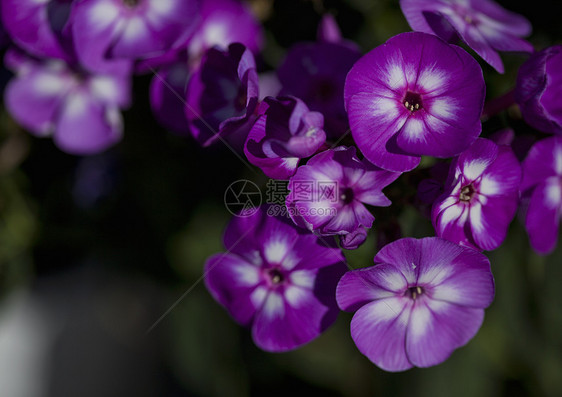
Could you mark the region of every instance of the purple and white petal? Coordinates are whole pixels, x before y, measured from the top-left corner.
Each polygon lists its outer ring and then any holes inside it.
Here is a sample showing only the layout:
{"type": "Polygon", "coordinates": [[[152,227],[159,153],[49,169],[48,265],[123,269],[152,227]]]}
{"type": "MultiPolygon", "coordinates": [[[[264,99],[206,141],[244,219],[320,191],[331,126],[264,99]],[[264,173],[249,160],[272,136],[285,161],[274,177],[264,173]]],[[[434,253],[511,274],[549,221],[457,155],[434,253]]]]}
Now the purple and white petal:
{"type": "Polygon", "coordinates": [[[483,321],[484,315],[484,310],[480,308],[474,308],[459,306],[447,302],[430,299],[418,299],[415,303],[410,316],[405,340],[407,357],[412,364],[418,367],[427,367],[439,364],[447,359],[455,349],[464,345],[477,333],[483,321]]]}
{"type": "Polygon", "coordinates": [[[188,51],[191,57],[200,57],[206,50],[215,46],[225,49],[232,43],[236,42],[244,44],[248,49],[257,54],[262,47],[264,40],[262,27],[246,4],[233,0],[203,0],[201,7],[201,22],[193,36],[190,40],[188,46],[188,51]]]}
{"type": "Polygon", "coordinates": [[[376,300],[361,307],[354,316],[351,322],[351,335],[360,352],[382,369],[393,372],[406,370],[414,366],[409,360],[406,351],[406,339],[407,327],[413,304],[404,298],[396,297],[392,297],[384,299],[376,300]]]}
{"type": "Polygon", "coordinates": [[[53,138],[57,146],[66,152],[78,155],[89,155],[103,151],[121,140],[123,132],[123,125],[121,113],[117,107],[108,106],[97,101],[86,90],[77,90],[67,96],[61,108],[53,138]]]}
{"type": "Polygon", "coordinates": [[[29,63],[25,73],[21,73],[11,80],[6,89],[5,94],[6,107],[16,121],[33,133],[39,136],[51,135],[55,127],[55,121],[58,111],[66,96],[76,84],[74,80],[65,68],[57,62],[51,62],[43,67],[34,63],[29,63]]]}
{"type": "Polygon", "coordinates": [[[395,266],[388,264],[381,264],[376,266],[376,272],[371,268],[367,268],[355,270],[346,273],[339,282],[336,291],[336,299],[341,310],[348,311],[355,311],[371,301],[391,297],[402,293],[406,290],[408,283],[401,272],[395,266]]]}
{"type": "Polygon", "coordinates": [[[261,276],[259,267],[254,264],[246,262],[244,258],[231,254],[215,254],[206,261],[205,266],[205,285],[215,299],[226,308],[232,317],[238,322],[244,325],[248,325],[252,321],[255,314],[264,304],[268,294],[261,276]]]}

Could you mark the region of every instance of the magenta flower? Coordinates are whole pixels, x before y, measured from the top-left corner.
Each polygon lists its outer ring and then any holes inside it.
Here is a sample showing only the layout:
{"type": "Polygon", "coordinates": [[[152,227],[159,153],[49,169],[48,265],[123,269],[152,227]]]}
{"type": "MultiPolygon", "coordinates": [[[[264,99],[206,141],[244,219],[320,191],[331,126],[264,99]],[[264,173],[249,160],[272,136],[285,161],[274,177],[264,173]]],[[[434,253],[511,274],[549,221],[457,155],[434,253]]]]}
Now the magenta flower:
{"type": "Polygon", "coordinates": [[[420,239],[405,238],[386,245],[374,258],[375,266],[347,272],[341,279],[336,290],[337,303],[343,311],[356,311],[351,322],[351,335],[360,352],[381,368],[388,371],[401,371],[414,367],[429,367],[445,361],[455,349],[465,345],[477,332],[483,321],[484,309],[490,305],[494,296],[494,283],[488,259],[482,254],[472,249],[462,247],[437,237],[420,239]]]}
{"type": "Polygon", "coordinates": [[[205,284],[212,295],[239,324],[251,327],[253,339],[257,346],[264,350],[275,352],[291,350],[309,342],[317,337],[334,322],[339,311],[335,299],[336,284],[346,269],[343,255],[330,238],[321,240],[303,229],[297,228],[284,218],[267,216],[265,207],[250,216],[234,218],[225,230],[224,243],[228,252],[211,256],[205,264],[205,284]]]}
{"type": "Polygon", "coordinates": [[[536,252],[543,254],[547,254],[553,251],[558,240],[559,225],[562,218],[562,137],[552,137],[541,140],[533,145],[523,163],[523,176],[521,184],[521,193],[529,200],[525,222],[531,245],[536,252]]]}
{"type": "Polygon", "coordinates": [[[52,58],[71,59],[73,55],[71,41],[68,34],[63,32],[67,22],[72,0],[1,0],[0,5],[3,24],[5,29],[15,43],[23,49],[35,56],[52,58]]]}
{"type": "Polygon", "coordinates": [[[504,73],[504,66],[497,51],[526,52],[533,52],[533,46],[521,38],[530,34],[531,28],[529,21],[522,16],[506,10],[492,0],[401,0],[400,5],[407,20],[413,30],[435,34],[448,42],[455,42],[460,38],[489,64],[500,73],[504,73]]]}
{"type": "Polygon", "coordinates": [[[311,156],[325,143],[326,135],[323,129],[323,115],[317,112],[311,112],[308,108],[300,99],[293,97],[282,97],[274,98],[270,97],[265,99],[260,106],[260,115],[250,131],[245,144],[244,151],[249,161],[260,168],[268,177],[276,179],[287,179],[295,173],[300,160],[311,156]]]}
{"type": "Polygon", "coordinates": [[[452,162],[443,195],[434,202],[432,210],[432,221],[437,235],[455,243],[481,250],[494,250],[505,240],[508,227],[516,212],[519,200],[519,186],[521,178],[521,168],[517,159],[509,146],[498,146],[490,140],[479,138],[473,145],[452,162]]]}
{"type": "Polygon", "coordinates": [[[533,127],[544,132],[562,134],[562,105],[560,101],[562,94],[562,45],[556,45],[545,49],[532,55],[519,69],[515,94],[515,98],[521,109],[522,114],[526,122],[533,127]]]}
{"type": "Polygon", "coordinates": [[[480,116],[482,111],[485,94],[485,86],[480,66],[470,55],[460,48],[446,43],[435,36],[424,33],[411,32],[397,35],[365,55],[354,65],[347,77],[345,85],[345,101],[352,134],[359,148],[368,160],[379,167],[393,171],[409,171],[417,166],[422,155],[441,157],[451,157],[458,154],[470,146],[481,132],[480,116]]]}
{"type": "Polygon", "coordinates": [[[375,218],[363,204],[381,207],[388,207],[391,203],[381,190],[394,181],[401,174],[380,169],[365,160],[359,160],[354,147],[339,147],[318,154],[308,161],[306,165],[299,167],[295,175],[290,179],[288,187],[291,193],[287,196],[287,206],[293,219],[297,224],[305,227],[321,235],[353,235],[344,238],[346,247],[355,247],[364,241],[366,234],[365,228],[370,228],[375,218]]]}
{"type": "Polygon", "coordinates": [[[193,33],[199,21],[200,0],[80,0],[73,4],[70,20],[76,51],[80,60],[85,66],[98,70],[103,67],[106,61],[115,59],[132,60],[153,57],[184,44],[193,33]]]}
{"type": "Polygon", "coordinates": [[[79,69],[72,68],[61,60],[37,61],[19,54],[9,53],[6,57],[6,62],[16,72],[16,77],[10,81],[5,92],[6,107],[14,119],[33,134],[40,137],[52,136],[56,145],[62,150],[71,154],[86,155],[103,151],[121,139],[123,128],[120,109],[128,107],[130,103],[130,76],[102,74],[91,74],[79,69]]]}
{"type": "Polygon", "coordinates": [[[198,142],[205,146],[212,144],[222,139],[226,140],[236,148],[242,151],[244,143],[256,117],[254,113],[258,103],[259,91],[259,82],[254,58],[251,52],[241,44],[233,43],[226,52],[214,47],[207,51],[198,70],[190,78],[187,89],[187,98],[185,110],[191,133],[198,142]]]}

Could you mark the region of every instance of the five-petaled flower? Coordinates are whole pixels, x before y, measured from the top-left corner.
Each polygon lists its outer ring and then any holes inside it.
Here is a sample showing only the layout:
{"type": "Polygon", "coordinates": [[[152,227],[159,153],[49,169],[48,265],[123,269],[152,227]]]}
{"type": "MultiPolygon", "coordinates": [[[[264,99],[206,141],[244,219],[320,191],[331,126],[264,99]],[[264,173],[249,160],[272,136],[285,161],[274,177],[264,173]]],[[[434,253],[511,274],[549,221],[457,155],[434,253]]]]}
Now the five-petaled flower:
{"type": "Polygon", "coordinates": [[[472,249],[463,247],[437,237],[420,239],[405,238],[386,245],[374,258],[375,266],[347,272],[341,279],[336,290],[337,302],[342,310],[356,311],[351,322],[351,335],[359,350],[378,366],[386,371],[401,371],[414,367],[429,367],[445,361],[455,349],[464,345],[476,334],[483,321],[484,309],[490,305],[494,296],[494,283],[488,259],[482,254],[472,249]]]}
{"type": "Polygon", "coordinates": [[[344,257],[331,238],[320,238],[294,225],[285,217],[274,217],[267,215],[267,209],[263,207],[251,216],[234,218],[225,230],[224,243],[228,252],[210,257],[205,264],[205,282],[208,289],[216,300],[225,307],[233,318],[242,325],[251,326],[253,339],[257,346],[265,350],[276,352],[291,350],[311,341],[318,336],[335,321],[339,311],[335,299],[335,289],[338,281],[345,271],[344,257]]]}
{"type": "Polygon", "coordinates": [[[365,55],[355,64],[347,76],[344,94],[352,135],[357,145],[368,160],[379,167],[393,171],[409,171],[419,164],[421,156],[451,157],[468,148],[481,132],[480,116],[482,111],[485,93],[485,86],[481,69],[477,62],[461,48],[447,43],[435,36],[425,33],[411,32],[397,35],[365,55]]]}
{"type": "Polygon", "coordinates": [[[200,0],[82,0],[74,3],[69,20],[76,51],[79,59],[84,65],[96,70],[106,70],[108,66],[108,60],[134,60],[152,57],[183,45],[194,32],[199,21],[200,5],[200,0]]]}
{"type": "Polygon", "coordinates": [[[101,152],[119,141],[123,134],[123,124],[120,109],[128,107],[130,103],[130,77],[116,74],[89,73],[78,66],[73,66],[54,59],[39,61],[15,51],[10,51],[6,56],[5,60],[16,73],[16,77],[8,84],[5,93],[5,104],[11,115],[34,135],[42,137],[52,136],[56,145],[63,151],[78,155],[87,155],[101,152]]]}
{"type": "Polygon", "coordinates": [[[347,240],[351,246],[357,246],[359,242],[357,238],[365,239],[366,235],[363,228],[370,228],[375,218],[363,204],[381,207],[389,206],[392,202],[383,194],[382,189],[394,181],[401,173],[382,170],[366,161],[358,158],[354,147],[338,147],[315,155],[305,166],[301,166],[289,182],[289,189],[291,193],[287,198],[287,206],[294,221],[298,224],[322,235],[338,235],[345,236],[351,234],[347,240]],[[305,183],[311,184],[311,197],[299,197],[298,188],[305,183]]]}
{"type": "Polygon", "coordinates": [[[519,186],[521,178],[521,166],[508,145],[497,145],[489,140],[480,138],[468,149],[453,160],[443,194],[433,203],[432,220],[437,235],[453,242],[481,250],[494,250],[505,240],[508,227],[516,212],[519,200],[519,186]]]}

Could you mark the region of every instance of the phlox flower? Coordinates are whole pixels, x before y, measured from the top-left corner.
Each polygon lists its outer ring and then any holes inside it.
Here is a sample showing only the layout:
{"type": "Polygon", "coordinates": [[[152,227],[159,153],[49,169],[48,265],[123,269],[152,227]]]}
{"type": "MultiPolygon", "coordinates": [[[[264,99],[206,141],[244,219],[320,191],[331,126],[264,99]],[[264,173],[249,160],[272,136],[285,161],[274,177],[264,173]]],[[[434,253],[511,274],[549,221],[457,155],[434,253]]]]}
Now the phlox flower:
{"type": "Polygon", "coordinates": [[[335,286],[346,269],[342,253],[330,238],[320,239],[307,231],[297,227],[284,217],[268,216],[266,208],[262,207],[251,216],[234,218],[225,230],[224,244],[228,252],[211,256],[205,264],[205,284],[212,295],[240,325],[251,327],[253,339],[257,346],[267,351],[278,352],[294,349],[313,340],[335,321],[339,311],[335,299],[335,286]]]}
{"type": "Polygon", "coordinates": [[[481,250],[494,250],[505,240],[508,227],[514,216],[519,202],[519,186],[521,179],[521,166],[509,146],[496,144],[490,140],[479,138],[473,145],[452,162],[444,192],[432,205],[432,221],[437,235],[453,242],[481,250]]]}
{"type": "Polygon", "coordinates": [[[531,34],[531,25],[527,19],[522,16],[505,9],[495,2],[490,0],[401,0],[400,5],[407,20],[413,30],[434,34],[454,44],[460,38],[489,64],[500,73],[504,73],[504,66],[497,51],[526,52],[533,52],[533,45],[520,38],[531,34]]]}
{"type": "Polygon", "coordinates": [[[366,236],[365,228],[370,228],[375,218],[365,206],[365,204],[381,207],[389,206],[392,202],[383,194],[382,189],[394,181],[401,173],[383,170],[371,164],[366,160],[357,158],[355,147],[339,147],[319,153],[309,160],[306,165],[299,167],[295,175],[290,178],[288,188],[290,192],[287,198],[287,206],[290,210],[290,214],[295,222],[321,235],[333,235],[350,236],[344,237],[346,245],[350,247],[359,245],[366,236]]]}
{"type": "Polygon", "coordinates": [[[108,60],[135,60],[157,56],[181,45],[193,34],[199,20],[200,0],[77,0],[73,5],[69,21],[76,50],[79,60],[86,66],[96,70],[104,70],[105,64],[108,60]]]}
{"type": "Polygon", "coordinates": [[[481,68],[471,56],[459,47],[447,44],[436,36],[424,33],[411,32],[397,35],[368,53],[357,61],[347,76],[344,94],[352,135],[359,148],[368,160],[379,167],[393,171],[409,171],[417,166],[422,155],[441,157],[451,157],[458,154],[470,146],[481,132],[480,118],[485,96],[485,86],[481,68]]]}
{"type": "Polygon", "coordinates": [[[17,75],[8,84],[4,96],[7,109],[14,119],[33,134],[40,137],[52,136],[55,143],[62,151],[78,155],[88,155],[102,151],[115,144],[122,138],[123,124],[120,109],[127,108],[130,103],[130,76],[112,74],[90,73],[79,67],[74,67],[60,60],[50,60],[39,61],[11,51],[6,56],[5,61],[17,75]]]}
{"type": "Polygon", "coordinates": [[[420,239],[406,238],[395,241],[382,248],[374,258],[375,266],[351,271],[343,276],[337,286],[336,295],[338,304],[342,310],[355,312],[351,324],[351,335],[360,352],[381,368],[388,371],[402,371],[414,367],[427,367],[439,364],[448,358],[454,350],[466,344],[478,332],[484,317],[484,309],[490,305],[494,296],[494,283],[489,261],[483,254],[437,237],[420,239]]]}

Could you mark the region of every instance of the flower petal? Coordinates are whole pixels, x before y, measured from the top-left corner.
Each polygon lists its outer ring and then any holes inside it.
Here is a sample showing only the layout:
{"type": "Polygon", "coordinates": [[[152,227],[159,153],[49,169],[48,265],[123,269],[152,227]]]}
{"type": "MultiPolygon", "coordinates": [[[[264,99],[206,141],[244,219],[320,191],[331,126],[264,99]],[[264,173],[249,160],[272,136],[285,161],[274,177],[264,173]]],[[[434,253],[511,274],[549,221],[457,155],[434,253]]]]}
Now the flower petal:
{"type": "Polygon", "coordinates": [[[404,238],[393,242],[383,247],[374,258],[375,264],[385,264],[383,263],[394,265],[405,277],[409,284],[415,284],[419,274],[419,266],[421,255],[421,245],[419,241],[413,238],[404,238]]]}
{"type": "MultiPolygon", "coordinates": [[[[444,301],[455,305],[477,308],[486,308],[491,304],[494,298],[494,282],[490,267],[490,263],[486,256],[472,249],[457,246],[448,250],[452,255],[448,257],[439,255],[441,260],[431,261],[431,266],[426,266],[420,276],[419,282],[426,285],[429,297],[434,300],[444,301]],[[454,256],[455,249],[458,255],[454,256]]],[[[437,253],[444,252],[442,245],[432,247],[437,253]]]]}
{"type": "Polygon", "coordinates": [[[474,144],[460,155],[457,163],[460,170],[467,180],[472,182],[479,178],[496,159],[498,155],[498,146],[490,140],[480,138],[475,141],[474,144]]]}
{"type": "Polygon", "coordinates": [[[549,137],[534,144],[529,151],[523,163],[523,174],[520,188],[522,193],[542,182],[546,179],[552,176],[562,176],[562,138],[558,137],[549,137]]]}
{"type": "Polygon", "coordinates": [[[358,310],[351,321],[351,335],[360,352],[382,369],[393,372],[406,370],[413,366],[406,354],[406,334],[408,321],[412,308],[412,303],[408,299],[395,297],[377,300],[365,305],[358,310]]]}
{"type": "Polygon", "coordinates": [[[232,254],[225,253],[223,254],[216,254],[209,258],[205,264],[205,284],[210,293],[220,304],[224,306],[232,317],[241,324],[248,325],[252,320],[255,314],[256,310],[262,307],[269,292],[264,285],[260,285],[262,281],[258,267],[248,262],[243,258],[232,254]]]}
{"type": "Polygon", "coordinates": [[[349,311],[354,311],[374,300],[386,298],[403,294],[408,285],[407,281],[399,270],[395,266],[387,264],[381,264],[375,266],[351,271],[344,274],[338,284],[336,291],[336,298],[339,306],[342,310],[349,311]]]}
{"type": "Polygon", "coordinates": [[[468,206],[460,202],[446,206],[443,205],[449,201],[440,202],[439,199],[433,204],[432,215],[432,220],[437,236],[441,237],[449,241],[471,247],[474,246],[467,236],[465,230],[465,225],[468,219],[469,214],[469,210],[468,206]]]}
{"type": "Polygon", "coordinates": [[[291,286],[285,289],[283,294],[273,291],[268,295],[263,306],[256,315],[252,328],[252,334],[255,344],[266,351],[278,352],[290,350],[309,342],[317,337],[336,320],[339,311],[335,303],[334,294],[335,286],[340,277],[333,277],[328,284],[324,282],[322,294],[317,293],[318,279],[315,283],[315,287],[311,289],[298,286],[291,286]],[[326,302],[327,297],[331,302],[326,302]]]}
{"type": "Polygon", "coordinates": [[[548,254],[554,249],[558,240],[558,233],[562,210],[562,190],[559,179],[555,177],[552,177],[539,184],[534,190],[530,200],[526,217],[525,226],[529,235],[530,242],[533,249],[542,254],[548,254]]]}
{"type": "Polygon", "coordinates": [[[65,97],[74,84],[70,76],[57,68],[54,63],[45,67],[33,66],[30,72],[19,76],[11,80],[6,89],[5,96],[6,106],[13,117],[23,126],[38,135],[47,135],[53,131],[57,110],[62,104],[65,97]]]}
{"type": "Polygon", "coordinates": [[[420,367],[429,367],[445,361],[455,349],[464,345],[476,334],[482,323],[484,316],[484,310],[459,306],[445,302],[428,299],[418,299],[412,309],[406,333],[406,349],[407,357],[413,365],[420,367]]]}
{"type": "Polygon", "coordinates": [[[374,96],[369,93],[360,93],[351,97],[347,103],[352,134],[360,150],[371,163],[388,170],[404,172],[414,169],[420,162],[419,156],[409,154],[400,149],[392,139],[401,129],[408,118],[403,115],[400,108],[401,104],[394,99],[380,96],[374,96]],[[358,109],[353,111],[349,109],[358,109]]]}
{"type": "Polygon", "coordinates": [[[92,98],[91,94],[82,90],[78,90],[68,95],[62,108],[53,138],[58,147],[69,153],[83,155],[98,153],[117,143],[122,138],[123,126],[121,114],[116,107],[109,107],[99,103],[92,98]]]}

